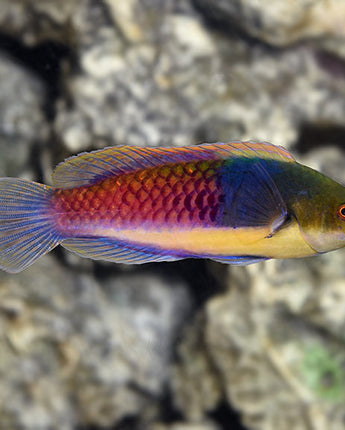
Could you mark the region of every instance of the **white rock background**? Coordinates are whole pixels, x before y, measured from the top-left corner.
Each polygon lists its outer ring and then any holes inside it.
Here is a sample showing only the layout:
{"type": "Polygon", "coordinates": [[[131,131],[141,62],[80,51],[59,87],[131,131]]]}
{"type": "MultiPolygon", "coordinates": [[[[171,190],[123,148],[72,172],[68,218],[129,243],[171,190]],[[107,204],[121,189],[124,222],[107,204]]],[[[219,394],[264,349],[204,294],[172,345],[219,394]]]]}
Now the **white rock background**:
{"type": "MultiPolygon", "coordinates": [[[[340,251],[312,259],[296,261],[273,261],[244,268],[230,268],[210,262],[187,262],[131,268],[83,260],[59,250],[18,276],[0,275],[0,429],[47,430],[101,429],[208,430],[212,429],[257,430],[339,430],[345,428],[345,285],[344,252],[340,251]]],[[[252,0],[0,0],[0,176],[21,176],[49,183],[52,167],[70,154],[111,145],[179,146],[206,141],[265,140],[286,146],[303,162],[345,183],[345,5],[339,0],[256,1],[252,0]]]]}

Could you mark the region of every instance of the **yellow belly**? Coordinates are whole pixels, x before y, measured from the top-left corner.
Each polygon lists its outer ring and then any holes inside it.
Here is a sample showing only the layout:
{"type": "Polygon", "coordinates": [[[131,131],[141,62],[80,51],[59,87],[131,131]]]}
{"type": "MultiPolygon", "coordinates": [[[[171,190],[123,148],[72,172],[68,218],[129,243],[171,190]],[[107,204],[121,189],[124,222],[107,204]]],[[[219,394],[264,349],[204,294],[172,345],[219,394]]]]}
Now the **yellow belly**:
{"type": "Polygon", "coordinates": [[[182,230],[170,229],[155,231],[142,229],[115,231],[114,230],[102,229],[97,230],[96,234],[102,236],[111,236],[120,240],[130,241],[129,242],[181,252],[188,254],[216,256],[230,256],[243,255],[260,256],[272,258],[296,258],[308,256],[318,253],[306,243],[300,233],[299,225],[294,222],[287,226],[270,237],[270,227],[244,228],[200,228],[189,230],[182,230]]]}

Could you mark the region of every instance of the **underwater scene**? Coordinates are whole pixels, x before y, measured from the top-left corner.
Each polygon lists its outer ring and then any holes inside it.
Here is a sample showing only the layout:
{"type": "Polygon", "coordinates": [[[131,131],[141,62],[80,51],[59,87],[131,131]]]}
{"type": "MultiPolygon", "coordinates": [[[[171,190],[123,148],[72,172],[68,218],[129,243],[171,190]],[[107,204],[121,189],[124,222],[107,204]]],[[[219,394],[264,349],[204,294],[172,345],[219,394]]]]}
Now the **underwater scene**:
{"type": "Polygon", "coordinates": [[[0,430],[345,430],[345,183],[345,2],[335,0],[23,0],[0,0],[0,430]]]}

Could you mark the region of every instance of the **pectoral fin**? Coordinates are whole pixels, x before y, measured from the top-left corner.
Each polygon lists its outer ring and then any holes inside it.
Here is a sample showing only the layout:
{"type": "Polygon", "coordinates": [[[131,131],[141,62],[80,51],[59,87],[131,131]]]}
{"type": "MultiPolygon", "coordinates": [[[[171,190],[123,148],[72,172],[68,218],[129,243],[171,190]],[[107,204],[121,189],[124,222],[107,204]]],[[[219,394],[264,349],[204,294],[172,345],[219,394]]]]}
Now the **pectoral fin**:
{"type": "Polygon", "coordinates": [[[278,232],[285,227],[286,227],[290,224],[291,220],[291,217],[287,214],[283,214],[274,219],[271,225],[271,230],[269,234],[269,235],[266,236],[266,238],[270,238],[272,237],[278,232]]]}
{"type": "Polygon", "coordinates": [[[222,177],[222,186],[225,196],[223,226],[237,228],[250,228],[271,227],[273,233],[284,224],[288,216],[287,208],[278,188],[272,178],[264,161],[258,160],[253,160],[244,159],[231,162],[224,170],[222,177]]]}

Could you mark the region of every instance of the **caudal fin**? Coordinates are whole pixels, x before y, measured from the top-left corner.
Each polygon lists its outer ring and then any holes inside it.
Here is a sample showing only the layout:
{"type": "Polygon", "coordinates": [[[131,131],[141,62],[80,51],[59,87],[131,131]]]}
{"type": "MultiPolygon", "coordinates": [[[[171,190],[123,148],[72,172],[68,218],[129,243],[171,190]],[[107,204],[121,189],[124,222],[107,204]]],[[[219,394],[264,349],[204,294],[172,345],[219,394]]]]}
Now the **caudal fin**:
{"type": "Polygon", "coordinates": [[[50,213],[49,204],[52,192],[52,188],[41,184],[21,179],[9,178],[0,178],[0,268],[8,272],[14,273],[22,271],[43,255],[49,252],[61,242],[62,238],[56,230],[54,226],[54,221],[50,213]]]}

